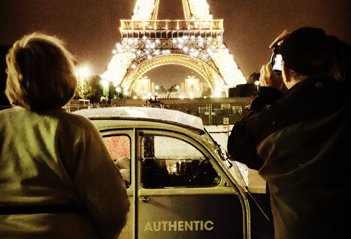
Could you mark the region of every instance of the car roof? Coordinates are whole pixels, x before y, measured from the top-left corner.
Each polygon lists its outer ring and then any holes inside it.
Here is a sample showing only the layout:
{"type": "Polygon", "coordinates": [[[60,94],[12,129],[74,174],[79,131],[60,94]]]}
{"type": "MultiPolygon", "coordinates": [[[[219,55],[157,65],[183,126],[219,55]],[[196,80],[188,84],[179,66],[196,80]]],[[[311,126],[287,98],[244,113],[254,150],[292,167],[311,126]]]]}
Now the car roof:
{"type": "Polygon", "coordinates": [[[160,108],[147,107],[127,106],[121,106],[117,107],[93,108],[87,109],[83,109],[72,112],[86,117],[92,120],[97,119],[135,119],[150,120],[170,123],[183,125],[192,128],[203,131],[204,127],[203,122],[201,118],[196,116],[179,111],[175,110],[160,108]]]}

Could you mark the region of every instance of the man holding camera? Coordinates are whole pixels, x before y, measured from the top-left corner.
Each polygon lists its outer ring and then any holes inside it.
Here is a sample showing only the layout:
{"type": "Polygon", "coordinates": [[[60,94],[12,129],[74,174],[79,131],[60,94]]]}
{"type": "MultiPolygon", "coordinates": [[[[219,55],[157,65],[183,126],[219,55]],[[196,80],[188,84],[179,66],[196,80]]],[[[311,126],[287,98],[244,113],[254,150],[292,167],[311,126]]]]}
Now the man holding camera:
{"type": "Polygon", "coordinates": [[[344,218],[350,210],[350,199],[351,181],[348,175],[351,169],[347,161],[350,157],[351,142],[349,138],[351,133],[350,100],[350,84],[347,78],[350,68],[350,46],[332,36],[327,36],[323,30],[309,27],[304,27],[289,33],[285,31],[270,45],[274,49],[271,63],[262,66],[260,73],[260,87],[258,95],[252,102],[248,113],[244,118],[235,124],[228,140],[228,150],[233,160],[239,161],[251,168],[259,170],[260,175],[266,180],[270,196],[275,234],[275,239],[318,238],[346,238],[348,223],[344,218]],[[276,54],[281,54],[282,62],[275,65],[277,59],[276,54]]]}

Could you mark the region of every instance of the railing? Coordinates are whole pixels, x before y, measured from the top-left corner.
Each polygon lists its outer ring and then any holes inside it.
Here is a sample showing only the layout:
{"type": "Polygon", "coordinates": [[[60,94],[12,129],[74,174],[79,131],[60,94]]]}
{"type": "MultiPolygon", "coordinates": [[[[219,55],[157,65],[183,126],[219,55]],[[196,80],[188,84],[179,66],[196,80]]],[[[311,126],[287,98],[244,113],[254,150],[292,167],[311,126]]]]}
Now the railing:
{"type": "Polygon", "coordinates": [[[84,104],[75,100],[66,105],[66,109],[72,112],[80,109],[100,107],[132,106],[157,107],[177,110],[185,112],[202,118],[204,125],[231,125],[241,118],[246,111],[246,106],[252,101],[252,97],[231,97],[227,98],[203,98],[187,99],[169,98],[165,98],[153,101],[152,100],[134,99],[127,98],[123,99],[112,99],[110,103],[101,103],[97,105],[88,104],[84,104]]]}
{"type": "Polygon", "coordinates": [[[223,30],[223,19],[217,19],[215,20],[151,20],[147,21],[125,20],[120,20],[121,24],[120,28],[121,32],[133,30],[140,31],[152,30],[156,31],[163,30],[171,30],[169,31],[176,30],[174,31],[181,30],[223,30]]]}
{"type": "Polygon", "coordinates": [[[157,20],[143,21],[125,20],[121,20],[121,24],[120,31],[122,38],[143,38],[145,37],[153,39],[165,39],[176,38],[185,36],[204,37],[219,37],[223,36],[224,29],[223,28],[223,20],[222,19],[218,20],[205,21],[185,20],[157,20]]]}
{"type": "Polygon", "coordinates": [[[246,111],[246,106],[251,102],[252,98],[250,97],[230,97],[228,98],[213,98],[179,99],[175,99],[169,98],[165,99],[161,99],[158,101],[151,101],[128,99],[121,99],[111,100],[111,106],[138,106],[157,107],[164,108],[173,109],[185,112],[202,118],[204,125],[230,125],[234,124],[237,120],[241,119],[243,115],[246,111]]]}

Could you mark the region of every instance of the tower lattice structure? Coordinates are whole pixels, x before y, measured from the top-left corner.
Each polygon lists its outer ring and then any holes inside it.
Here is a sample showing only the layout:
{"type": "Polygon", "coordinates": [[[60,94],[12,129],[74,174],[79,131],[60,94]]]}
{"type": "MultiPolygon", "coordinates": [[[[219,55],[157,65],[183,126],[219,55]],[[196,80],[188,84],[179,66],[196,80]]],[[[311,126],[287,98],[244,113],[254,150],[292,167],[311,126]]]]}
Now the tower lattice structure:
{"type": "Polygon", "coordinates": [[[223,40],[224,27],[223,26],[223,19],[213,19],[213,18],[206,0],[182,0],[184,19],[178,19],[174,20],[166,19],[161,20],[157,18],[159,8],[160,0],[137,0],[134,9],[132,18],[129,20],[120,20],[120,25],[121,41],[116,44],[116,48],[113,51],[113,56],[107,67],[107,70],[100,75],[102,79],[113,82],[115,86],[121,86],[126,92],[130,92],[134,84],[148,71],[156,67],[169,64],[181,65],[192,69],[201,75],[211,88],[214,94],[221,95],[227,95],[228,88],[236,86],[238,84],[246,83],[245,78],[235,62],[233,56],[227,48],[223,40]]]}

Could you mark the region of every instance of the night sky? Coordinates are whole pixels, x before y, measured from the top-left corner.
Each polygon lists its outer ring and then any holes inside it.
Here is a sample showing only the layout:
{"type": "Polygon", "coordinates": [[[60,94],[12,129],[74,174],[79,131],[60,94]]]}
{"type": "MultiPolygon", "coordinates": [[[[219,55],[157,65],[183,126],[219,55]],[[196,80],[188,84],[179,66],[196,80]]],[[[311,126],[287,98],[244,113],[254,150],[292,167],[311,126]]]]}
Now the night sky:
{"type": "MultiPolygon", "coordinates": [[[[80,62],[90,64],[95,74],[101,74],[111,59],[113,46],[120,40],[120,34],[118,30],[120,19],[131,19],[135,1],[131,0],[57,0],[53,1],[45,0],[0,0],[0,45],[9,45],[24,34],[34,31],[40,31],[58,36],[64,40],[68,49],[75,54],[80,62]]],[[[275,37],[284,29],[292,30],[302,26],[312,26],[324,28],[328,34],[334,35],[351,44],[351,0],[345,0],[220,0],[208,0],[211,11],[215,19],[224,19],[224,40],[231,53],[235,56],[236,61],[245,76],[249,76],[252,72],[259,71],[260,66],[269,60],[271,52],[268,46],[275,37]]],[[[181,0],[161,0],[159,14],[159,19],[170,19],[183,18],[181,0]]]]}

